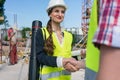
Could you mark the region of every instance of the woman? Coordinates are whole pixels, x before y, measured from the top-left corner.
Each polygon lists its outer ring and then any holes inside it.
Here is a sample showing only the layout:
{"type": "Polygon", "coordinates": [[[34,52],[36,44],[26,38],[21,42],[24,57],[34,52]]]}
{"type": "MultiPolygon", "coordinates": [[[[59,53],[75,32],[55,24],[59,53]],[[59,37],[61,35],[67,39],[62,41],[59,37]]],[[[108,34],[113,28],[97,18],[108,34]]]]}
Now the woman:
{"type": "Polygon", "coordinates": [[[40,35],[36,37],[37,43],[36,42],[37,50],[36,48],[37,54],[37,59],[42,66],[40,72],[39,70],[41,80],[71,80],[71,73],[69,72],[73,72],[79,70],[81,65],[80,65],[79,61],[77,61],[73,58],[71,58],[72,40],[72,34],[64,30],[63,31],[60,24],[64,19],[65,12],[66,10],[66,6],[63,0],[51,0],[47,9],[48,15],[50,18],[50,19],[47,24],[47,26],[46,28],[42,28],[42,31],[38,31],[37,35],[40,35]],[[43,39],[44,36],[44,41],[43,39]],[[44,49],[43,47],[44,45],[44,49]]]}
{"type": "Polygon", "coordinates": [[[16,35],[15,37],[16,31],[12,28],[11,27],[8,31],[8,39],[10,42],[10,51],[9,55],[10,59],[10,64],[13,65],[17,63],[17,53],[16,40],[16,35]]]}

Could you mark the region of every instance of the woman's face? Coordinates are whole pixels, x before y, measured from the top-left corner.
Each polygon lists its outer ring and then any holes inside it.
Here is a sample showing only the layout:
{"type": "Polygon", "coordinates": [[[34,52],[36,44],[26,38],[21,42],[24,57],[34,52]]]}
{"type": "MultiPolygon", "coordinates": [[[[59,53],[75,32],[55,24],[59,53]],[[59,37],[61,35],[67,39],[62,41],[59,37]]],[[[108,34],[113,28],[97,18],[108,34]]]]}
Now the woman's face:
{"type": "Polygon", "coordinates": [[[65,13],[65,8],[63,7],[58,6],[58,7],[53,8],[53,9],[50,15],[52,21],[56,23],[61,23],[63,21],[65,13]]]}

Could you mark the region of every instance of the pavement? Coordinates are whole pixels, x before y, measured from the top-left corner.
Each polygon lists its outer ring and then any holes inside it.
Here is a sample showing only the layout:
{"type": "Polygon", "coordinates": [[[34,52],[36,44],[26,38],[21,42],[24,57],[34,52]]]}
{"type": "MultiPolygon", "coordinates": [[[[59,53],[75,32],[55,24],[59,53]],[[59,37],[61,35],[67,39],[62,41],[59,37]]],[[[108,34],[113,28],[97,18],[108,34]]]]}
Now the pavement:
{"type": "Polygon", "coordinates": [[[0,80],[28,80],[27,77],[28,79],[27,75],[28,77],[28,64],[21,60],[22,61],[20,61],[16,64],[15,65],[11,65],[8,63],[4,63],[0,64],[0,80]]]}
{"type": "MultiPolygon", "coordinates": [[[[7,61],[4,63],[0,64],[0,80],[28,80],[28,74],[29,64],[24,60],[19,60],[19,62],[17,64],[13,65],[9,65],[8,61],[7,61]]],[[[72,74],[72,80],[84,80],[84,76],[85,70],[83,69],[78,70],[80,71],[74,72],[72,74]]]]}

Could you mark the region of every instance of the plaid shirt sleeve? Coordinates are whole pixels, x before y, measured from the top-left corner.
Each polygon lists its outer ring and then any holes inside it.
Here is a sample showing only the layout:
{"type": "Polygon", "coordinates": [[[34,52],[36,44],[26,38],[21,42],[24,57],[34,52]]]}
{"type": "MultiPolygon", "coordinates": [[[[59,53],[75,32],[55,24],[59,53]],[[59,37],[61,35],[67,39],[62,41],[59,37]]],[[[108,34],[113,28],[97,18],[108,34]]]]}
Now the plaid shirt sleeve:
{"type": "Polygon", "coordinates": [[[107,46],[118,47],[120,48],[120,45],[118,45],[120,40],[119,36],[120,38],[120,0],[101,0],[100,3],[100,11],[99,20],[99,24],[93,39],[93,42],[95,46],[99,47],[101,43],[102,44],[107,45],[107,46]],[[117,43],[116,41],[117,39],[117,43]]]}

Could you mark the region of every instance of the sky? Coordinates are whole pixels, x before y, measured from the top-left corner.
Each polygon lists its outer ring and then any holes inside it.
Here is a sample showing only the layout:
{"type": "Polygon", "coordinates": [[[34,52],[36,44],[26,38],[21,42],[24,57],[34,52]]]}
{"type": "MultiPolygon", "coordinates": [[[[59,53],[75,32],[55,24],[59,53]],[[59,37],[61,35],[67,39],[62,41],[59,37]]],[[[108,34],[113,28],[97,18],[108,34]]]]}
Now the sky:
{"type": "MultiPolygon", "coordinates": [[[[47,14],[46,9],[50,0],[6,0],[5,5],[4,3],[5,13],[6,17],[7,15],[7,19],[9,22],[10,26],[14,25],[14,14],[18,15],[17,16],[17,24],[19,29],[23,28],[24,27],[30,27],[30,28],[32,27],[32,23],[34,20],[38,20],[42,21],[43,26],[46,26],[47,22],[49,19],[48,15],[47,14]]],[[[63,22],[64,23],[60,24],[66,28],[78,27],[77,28],[81,27],[81,22],[82,6],[82,2],[83,4],[82,0],[65,0],[65,2],[67,6],[68,9],[67,10],[65,14],[65,17],[63,22]]]]}

